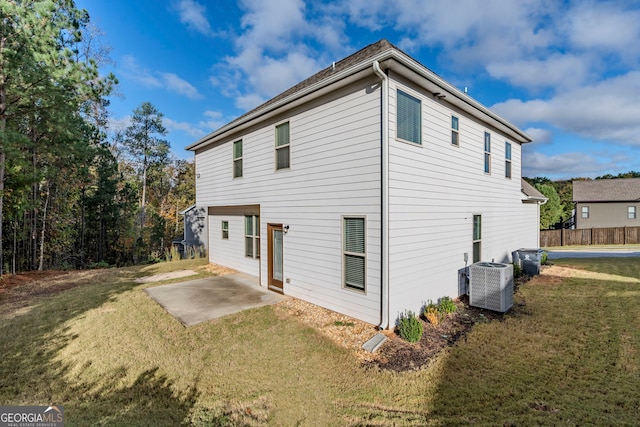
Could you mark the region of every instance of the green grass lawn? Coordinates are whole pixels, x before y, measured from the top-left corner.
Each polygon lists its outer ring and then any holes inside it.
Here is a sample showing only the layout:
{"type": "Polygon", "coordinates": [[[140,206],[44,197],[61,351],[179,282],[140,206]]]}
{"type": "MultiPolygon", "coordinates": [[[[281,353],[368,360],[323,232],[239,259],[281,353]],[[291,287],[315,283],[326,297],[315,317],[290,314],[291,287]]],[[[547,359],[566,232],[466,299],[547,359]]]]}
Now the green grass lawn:
{"type": "Polygon", "coordinates": [[[416,372],[393,373],[360,367],[350,353],[294,319],[280,317],[273,307],[258,308],[186,329],[146,295],[134,279],[142,275],[198,266],[198,261],[166,263],[143,268],[115,269],[73,274],[65,280],[76,280],[81,286],[14,304],[0,299],[0,405],[60,404],[65,407],[66,425],[196,426],[323,425],[637,425],[640,413],[640,259],[616,258],[612,259],[562,260],[520,289],[513,312],[503,321],[477,325],[464,341],[445,352],[428,367],[416,372]]]}

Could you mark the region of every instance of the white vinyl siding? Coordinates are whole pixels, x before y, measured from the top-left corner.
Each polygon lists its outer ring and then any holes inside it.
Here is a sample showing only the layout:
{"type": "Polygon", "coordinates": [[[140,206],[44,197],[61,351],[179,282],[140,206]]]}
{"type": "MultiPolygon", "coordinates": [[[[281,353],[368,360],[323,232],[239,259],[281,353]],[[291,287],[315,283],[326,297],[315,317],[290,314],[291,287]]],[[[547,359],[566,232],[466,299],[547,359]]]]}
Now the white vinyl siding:
{"type": "MultiPolygon", "coordinates": [[[[395,89],[408,90],[412,93],[420,91],[423,115],[422,132],[429,137],[428,150],[417,150],[392,138],[389,142],[389,210],[390,282],[392,289],[390,296],[390,316],[395,316],[407,309],[419,312],[422,301],[435,300],[445,295],[458,297],[458,270],[465,268],[464,254],[471,263],[473,252],[473,215],[482,215],[481,257],[483,261],[510,262],[511,251],[523,247],[538,247],[537,204],[524,204],[521,189],[522,146],[512,141],[512,179],[505,179],[502,174],[485,174],[483,170],[484,134],[487,129],[486,124],[460,111],[451,109],[446,103],[433,99],[433,95],[414,86],[408,87],[406,81],[391,71],[390,112],[395,112],[395,89]],[[459,146],[452,150],[451,141],[451,115],[458,117],[461,128],[459,135],[459,146]]],[[[504,159],[504,144],[493,145],[491,154],[497,158],[504,159]]],[[[491,128],[492,137],[504,141],[508,137],[491,128]]],[[[391,114],[389,126],[392,136],[396,125],[395,117],[391,114]]]]}
{"type": "Polygon", "coordinates": [[[223,238],[222,233],[215,233],[211,232],[209,236],[209,261],[215,264],[221,265],[255,276],[259,276],[260,272],[259,268],[260,260],[246,257],[244,251],[245,247],[244,220],[244,216],[240,210],[237,214],[223,215],[209,215],[209,224],[210,230],[214,230],[214,227],[220,227],[221,222],[227,222],[229,231],[227,240],[223,238]]]}
{"type": "MultiPolygon", "coordinates": [[[[196,173],[201,175],[196,181],[197,200],[206,206],[260,205],[260,235],[266,236],[268,223],[289,225],[289,230],[283,237],[285,294],[376,324],[380,321],[380,142],[381,92],[378,80],[373,76],[333,93],[311,108],[307,105],[277,117],[246,133],[237,134],[196,154],[196,173]],[[343,285],[342,218],[348,216],[366,217],[366,293],[346,290],[343,285]],[[274,173],[274,127],[284,122],[290,123],[291,141],[290,147],[291,167],[284,173],[274,173]],[[230,144],[241,138],[244,146],[244,177],[234,180],[228,172],[230,144]]],[[[253,274],[260,276],[261,284],[267,286],[268,274],[267,239],[261,239],[261,256],[259,261],[245,257],[243,218],[238,229],[230,219],[230,240],[235,246],[224,246],[229,253],[212,252],[211,263],[230,259],[235,265],[260,261],[260,268],[253,274]]]]}
{"type": "Polygon", "coordinates": [[[397,138],[417,144],[422,144],[421,113],[421,104],[420,100],[398,89],[397,94],[397,138]]]}

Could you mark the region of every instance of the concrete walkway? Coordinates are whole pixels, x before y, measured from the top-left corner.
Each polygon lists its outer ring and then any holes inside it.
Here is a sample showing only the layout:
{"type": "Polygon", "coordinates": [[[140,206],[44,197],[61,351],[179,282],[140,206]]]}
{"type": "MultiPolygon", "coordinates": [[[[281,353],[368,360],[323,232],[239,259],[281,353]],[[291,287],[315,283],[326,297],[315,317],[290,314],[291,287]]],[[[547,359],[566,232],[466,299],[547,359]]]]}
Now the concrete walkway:
{"type": "Polygon", "coordinates": [[[618,257],[640,257],[640,250],[636,249],[598,249],[566,250],[551,250],[547,251],[548,259],[573,258],[595,258],[618,257]]]}
{"type": "Polygon", "coordinates": [[[147,288],[144,291],[184,325],[189,326],[245,310],[274,304],[288,298],[259,286],[259,278],[242,273],[223,275],[147,288]]]}

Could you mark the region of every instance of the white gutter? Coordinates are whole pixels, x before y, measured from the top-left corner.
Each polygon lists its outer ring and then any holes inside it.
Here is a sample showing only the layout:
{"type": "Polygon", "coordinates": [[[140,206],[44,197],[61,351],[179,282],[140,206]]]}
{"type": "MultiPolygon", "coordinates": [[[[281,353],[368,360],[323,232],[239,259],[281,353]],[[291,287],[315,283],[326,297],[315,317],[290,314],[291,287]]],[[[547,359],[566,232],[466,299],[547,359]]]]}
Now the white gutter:
{"type": "Polygon", "coordinates": [[[378,329],[388,329],[389,325],[389,163],[388,159],[389,155],[388,118],[389,118],[388,107],[388,76],[381,70],[378,60],[373,60],[373,69],[376,75],[382,79],[381,86],[382,93],[381,106],[381,160],[382,164],[381,171],[381,195],[382,199],[381,208],[381,226],[382,230],[381,249],[381,320],[378,329]]]}

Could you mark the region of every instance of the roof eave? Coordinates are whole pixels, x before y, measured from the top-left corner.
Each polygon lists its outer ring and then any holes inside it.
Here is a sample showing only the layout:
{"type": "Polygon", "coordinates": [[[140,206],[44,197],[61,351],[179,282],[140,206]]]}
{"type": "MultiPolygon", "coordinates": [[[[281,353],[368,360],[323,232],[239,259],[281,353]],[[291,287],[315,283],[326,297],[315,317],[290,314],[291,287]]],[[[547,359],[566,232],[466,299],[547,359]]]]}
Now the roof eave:
{"type": "Polygon", "coordinates": [[[323,93],[323,89],[342,81],[344,85],[352,81],[354,76],[364,74],[374,73],[372,65],[375,61],[382,62],[389,61],[385,64],[381,64],[382,69],[391,68],[413,81],[417,80],[401,72],[402,68],[394,67],[390,59],[410,70],[413,74],[425,79],[427,83],[417,81],[426,89],[444,96],[450,95],[448,102],[475,116],[480,116],[519,143],[526,143],[534,141],[531,137],[503,118],[496,114],[431,71],[404,53],[392,48],[370,57],[325,79],[319,81],[278,101],[268,105],[247,115],[239,120],[233,121],[186,147],[187,150],[195,151],[215,142],[219,137],[233,130],[239,130],[248,127],[258,119],[274,115],[284,107],[291,108],[291,104],[313,94],[320,97],[323,93]]]}

